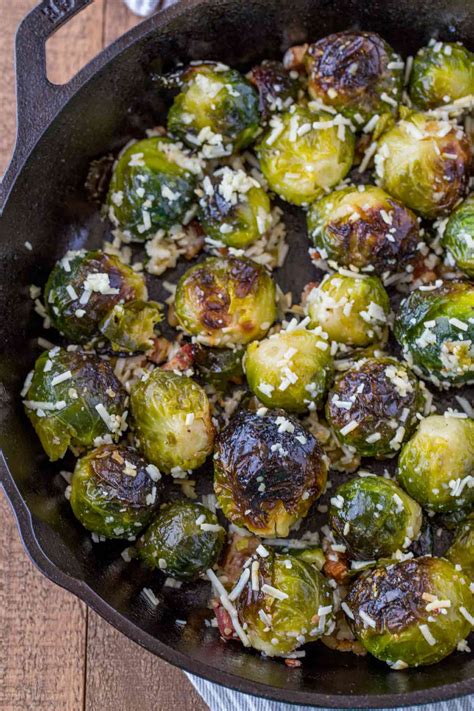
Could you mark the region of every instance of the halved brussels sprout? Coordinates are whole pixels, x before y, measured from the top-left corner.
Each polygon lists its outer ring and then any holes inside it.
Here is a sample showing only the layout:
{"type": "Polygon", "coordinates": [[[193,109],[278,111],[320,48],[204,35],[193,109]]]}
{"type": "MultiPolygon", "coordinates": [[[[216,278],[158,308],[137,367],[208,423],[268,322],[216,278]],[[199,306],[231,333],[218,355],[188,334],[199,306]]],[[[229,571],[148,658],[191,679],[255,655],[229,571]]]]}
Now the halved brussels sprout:
{"type": "Polygon", "coordinates": [[[170,132],[180,138],[192,148],[200,147],[204,158],[215,158],[243,149],[255,139],[259,128],[258,96],[252,85],[237,71],[218,63],[207,62],[190,65],[180,75],[182,90],[176,97],[168,113],[167,125],[170,132]]]}
{"type": "Polygon", "coordinates": [[[469,182],[469,174],[472,157],[470,141],[461,127],[422,113],[410,113],[407,117],[401,120],[380,138],[375,158],[376,172],[382,187],[397,199],[426,219],[433,219],[448,214],[464,194],[469,182]]]}
{"type": "Polygon", "coordinates": [[[175,304],[176,315],[180,325],[187,332],[208,345],[223,347],[235,344],[246,344],[255,339],[263,338],[276,318],[275,285],[264,267],[246,258],[209,258],[192,267],[182,276],[177,286],[175,304]]]}
{"type": "Polygon", "coordinates": [[[225,538],[225,531],[219,524],[216,515],[202,505],[186,501],[178,501],[163,506],[137,544],[137,552],[139,557],[148,567],[160,570],[167,575],[185,581],[195,579],[216,563],[222,549],[225,538]]]}
{"type": "Polygon", "coordinates": [[[409,94],[413,103],[421,109],[432,109],[465,97],[474,94],[474,55],[460,43],[434,42],[428,46],[421,48],[415,56],[410,77],[409,94]]]}
{"type": "Polygon", "coordinates": [[[215,171],[211,177],[207,176],[203,183],[203,194],[199,201],[199,207],[198,218],[205,233],[213,239],[228,246],[236,248],[244,248],[258,239],[268,231],[272,224],[271,205],[267,194],[257,181],[242,170],[224,167],[215,171]]]}
{"type": "Polygon", "coordinates": [[[360,117],[359,123],[365,122],[375,115],[381,115],[387,112],[396,115],[402,92],[404,64],[400,57],[377,33],[345,31],[326,36],[308,47],[304,60],[308,76],[308,91],[313,98],[333,107],[342,114],[352,119],[360,117]]]}
{"type": "Polygon", "coordinates": [[[268,60],[264,60],[262,63],[252,68],[247,75],[248,80],[257,88],[259,96],[259,109],[263,119],[267,120],[275,113],[288,110],[297,98],[298,92],[298,80],[292,78],[281,62],[268,60]]]}
{"type": "Polygon", "coordinates": [[[474,504],[474,420],[445,415],[431,415],[420,422],[419,428],[410,440],[405,444],[400,455],[398,469],[398,480],[405,490],[424,507],[436,512],[448,512],[462,509],[469,510],[474,504]]]}
{"type": "Polygon", "coordinates": [[[442,244],[452,256],[457,266],[470,277],[474,279],[474,193],[471,193],[451,214],[447,222],[442,238],[442,244]]]}
{"type": "Polygon", "coordinates": [[[218,390],[225,390],[232,384],[240,383],[243,378],[243,374],[242,359],[245,352],[243,348],[227,349],[213,349],[201,346],[194,346],[194,352],[193,363],[199,376],[206,382],[218,390]]]}
{"type": "Polygon", "coordinates": [[[421,376],[430,380],[436,385],[446,387],[474,381],[474,285],[466,281],[437,282],[428,286],[422,286],[411,292],[407,298],[401,302],[394,326],[395,336],[402,347],[405,356],[421,376]]]}
{"type": "Polygon", "coordinates": [[[299,422],[281,410],[268,411],[264,408],[256,413],[242,410],[232,417],[230,423],[217,436],[214,460],[214,488],[221,508],[225,516],[236,525],[244,527],[255,534],[270,537],[286,537],[292,524],[307,515],[312,504],[321,494],[325,487],[327,474],[327,462],[322,450],[313,436],[301,426],[299,422]]]}
{"type": "Polygon", "coordinates": [[[269,656],[287,656],[300,646],[308,642],[315,641],[328,631],[333,623],[333,596],[328,582],[315,566],[289,554],[280,554],[270,551],[267,557],[254,556],[250,565],[251,576],[235,603],[239,619],[244,628],[251,646],[269,656]]]}
{"type": "Polygon", "coordinates": [[[387,275],[402,272],[419,257],[418,246],[420,242],[419,227],[415,214],[379,187],[368,185],[355,187],[348,187],[332,192],[310,206],[307,217],[308,234],[320,256],[334,267],[355,267],[356,269],[381,275],[387,275]]]}
{"type": "Polygon", "coordinates": [[[267,406],[281,408],[291,412],[304,412],[313,403],[313,407],[321,404],[333,375],[333,360],[330,354],[329,344],[314,332],[298,327],[290,331],[282,330],[259,342],[253,342],[247,348],[243,363],[249,387],[259,400],[267,406]]]}
{"type": "Polygon", "coordinates": [[[172,473],[195,469],[202,465],[212,451],[214,439],[214,428],[211,420],[210,405],[204,389],[189,377],[157,368],[149,375],[134,385],[131,394],[131,410],[134,420],[134,428],[138,436],[140,449],[148,460],[166,473],[172,473]]]}
{"type": "Polygon", "coordinates": [[[456,649],[457,644],[465,638],[471,630],[474,611],[473,597],[469,590],[469,585],[448,561],[433,557],[422,557],[371,570],[361,575],[350,590],[345,602],[351,614],[349,621],[358,639],[369,652],[395,669],[433,664],[442,660],[456,649]]]}
{"type": "Polygon", "coordinates": [[[161,307],[157,302],[151,301],[134,300],[121,304],[116,304],[112,310],[102,321],[99,328],[101,333],[110,341],[113,350],[119,352],[128,352],[145,351],[153,347],[153,338],[155,334],[155,325],[161,321],[163,317],[161,307]]]}
{"type": "Polygon", "coordinates": [[[374,276],[363,277],[336,273],[325,277],[319,286],[311,290],[308,296],[307,310],[313,326],[320,326],[328,335],[331,340],[350,346],[364,347],[385,341],[388,333],[388,323],[391,309],[388,295],[379,279],[374,276]]]}
{"type": "Polygon", "coordinates": [[[339,539],[344,543],[352,557],[368,560],[389,557],[398,550],[407,549],[420,533],[422,521],[422,512],[420,506],[392,481],[379,476],[365,476],[353,479],[339,486],[331,499],[330,524],[339,539]]]}
{"type": "Polygon", "coordinates": [[[78,460],[72,477],[70,501],[73,513],[85,528],[101,536],[120,539],[134,537],[147,525],[159,503],[159,496],[156,482],[160,475],[156,467],[150,467],[131,447],[105,444],[99,447],[78,460]]]}
{"type": "Polygon", "coordinates": [[[470,579],[474,581],[474,514],[471,514],[466,521],[461,524],[451,545],[446,554],[446,556],[454,566],[460,565],[464,572],[468,575],[470,579]]]}
{"type": "Polygon", "coordinates": [[[53,326],[69,340],[82,343],[88,341],[99,333],[101,322],[106,319],[117,304],[137,299],[143,300],[147,298],[147,291],[144,277],[123,263],[115,256],[107,254],[99,250],[89,251],[69,251],[62,259],[57,262],[48,279],[44,291],[44,300],[53,326]]]}
{"type": "Polygon", "coordinates": [[[146,239],[161,229],[167,229],[180,222],[193,202],[196,177],[201,171],[199,161],[195,158],[191,157],[181,144],[162,136],[154,136],[134,143],[126,148],[119,157],[114,167],[107,200],[110,220],[124,232],[136,239],[146,239]]]}
{"type": "Polygon", "coordinates": [[[322,196],[325,190],[334,186],[344,178],[350,169],[353,161],[355,140],[350,127],[339,121],[327,112],[313,112],[305,106],[294,106],[291,110],[271,119],[269,127],[257,147],[261,170],[271,190],[287,201],[297,205],[307,204],[322,196]]]}
{"type": "Polygon", "coordinates": [[[36,361],[31,381],[24,402],[26,413],[31,421],[46,453],[52,462],[62,458],[69,447],[80,447],[90,448],[103,442],[118,439],[126,426],[126,408],[127,396],[108,362],[92,355],[87,355],[77,351],[69,351],[57,347],[42,353],[36,361]]]}
{"type": "Polygon", "coordinates": [[[405,365],[390,357],[382,358],[365,358],[358,361],[348,370],[339,376],[329,394],[326,406],[326,418],[341,443],[354,449],[359,455],[381,459],[394,456],[416,427],[417,414],[423,413],[426,401],[424,391],[416,378],[405,365]]]}

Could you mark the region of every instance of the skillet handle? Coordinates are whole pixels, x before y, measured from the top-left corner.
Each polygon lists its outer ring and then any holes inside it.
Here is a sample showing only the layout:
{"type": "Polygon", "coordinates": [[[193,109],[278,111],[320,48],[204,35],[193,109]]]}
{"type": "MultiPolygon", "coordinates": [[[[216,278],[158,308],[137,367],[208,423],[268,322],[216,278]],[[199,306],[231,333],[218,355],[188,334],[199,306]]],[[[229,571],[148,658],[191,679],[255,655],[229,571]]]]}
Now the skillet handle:
{"type": "Polygon", "coordinates": [[[62,104],[67,93],[68,85],[54,85],[47,79],[45,45],[48,38],[60,27],[78,12],[90,4],[93,0],[44,0],[27,15],[18,27],[15,43],[17,114],[17,149],[28,148],[35,139],[39,127],[45,126],[62,104]]]}

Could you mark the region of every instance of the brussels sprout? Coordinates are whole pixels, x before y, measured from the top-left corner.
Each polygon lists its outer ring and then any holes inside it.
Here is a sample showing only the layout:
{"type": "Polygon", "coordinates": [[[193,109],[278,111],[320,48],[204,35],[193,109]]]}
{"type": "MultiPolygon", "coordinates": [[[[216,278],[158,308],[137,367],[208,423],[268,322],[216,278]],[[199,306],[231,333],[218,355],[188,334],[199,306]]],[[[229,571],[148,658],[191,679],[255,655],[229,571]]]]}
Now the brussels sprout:
{"type": "Polygon", "coordinates": [[[471,145],[462,128],[421,113],[411,113],[383,135],[379,141],[375,158],[376,172],[382,187],[397,199],[426,219],[434,219],[450,212],[464,193],[468,184],[471,159],[471,145]]]}
{"type": "Polygon", "coordinates": [[[228,349],[212,349],[200,346],[194,346],[194,352],[193,363],[200,377],[206,382],[218,390],[225,390],[233,383],[240,383],[243,377],[242,359],[244,354],[244,348],[228,349]]]}
{"type": "Polygon", "coordinates": [[[298,92],[298,80],[292,78],[281,62],[266,60],[260,64],[252,68],[247,77],[252,84],[256,87],[259,95],[259,109],[263,119],[268,120],[274,113],[283,111],[289,109],[297,98],[298,92]]]}
{"type": "Polygon", "coordinates": [[[353,161],[355,140],[350,128],[343,123],[338,122],[327,112],[312,112],[309,108],[302,106],[294,106],[290,111],[272,118],[268,129],[257,147],[261,170],[271,189],[286,201],[298,205],[307,204],[322,196],[325,190],[332,187],[341,181],[349,171],[353,161]]]}
{"type": "Polygon", "coordinates": [[[67,351],[56,347],[48,351],[43,352],[36,362],[24,403],[27,414],[32,423],[44,449],[51,461],[62,458],[69,447],[82,446],[88,448],[96,446],[102,442],[117,439],[125,428],[127,396],[108,362],[99,358],[76,351],[67,351]]]}
{"type": "Polygon", "coordinates": [[[415,215],[401,203],[391,197],[380,188],[370,185],[349,187],[333,192],[310,206],[307,217],[308,233],[320,256],[335,268],[351,266],[363,271],[372,272],[379,275],[388,275],[401,272],[419,256],[418,248],[420,241],[419,226],[415,215]]]}
{"type": "Polygon", "coordinates": [[[266,557],[253,556],[250,566],[251,576],[235,603],[239,619],[244,628],[251,646],[269,656],[287,656],[302,644],[316,640],[328,631],[333,625],[333,596],[328,582],[315,566],[292,555],[269,552],[266,557]]]}
{"type": "Polygon", "coordinates": [[[396,115],[402,92],[404,64],[399,56],[377,33],[346,31],[328,35],[308,47],[304,60],[308,76],[308,91],[313,98],[331,106],[345,116],[363,123],[376,114],[380,115],[388,112],[396,115]]]}
{"type": "Polygon", "coordinates": [[[333,363],[328,343],[315,333],[304,328],[297,328],[290,331],[282,330],[259,342],[253,342],[248,346],[243,364],[249,386],[253,393],[267,406],[281,408],[291,412],[302,412],[321,404],[333,375],[333,363]]]}
{"type": "Polygon", "coordinates": [[[452,543],[446,554],[446,556],[453,565],[460,565],[464,572],[468,575],[471,580],[474,580],[474,514],[471,514],[469,518],[460,526],[452,543]]]}
{"type": "Polygon", "coordinates": [[[148,524],[159,501],[156,483],[160,475],[158,470],[145,462],[131,447],[112,445],[102,445],[78,460],[72,479],[70,501],[73,513],[86,529],[100,535],[109,538],[127,538],[134,537],[148,524]]]}
{"type": "Polygon", "coordinates": [[[259,128],[258,96],[252,85],[237,71],[218,63],[206,62],[191,65],[181,74],[182,90],[176,97],[168,115],[167,125],[170,132],[180,138],[192,148],[201,147],[203,158],[215,158],[243,149],[255,139],[259,128]]]}
{"type": "Polygon", "coordinates": [[[268,411],[264,408],[256,412],[242,411],[233,416],[230,422],[217,436],[214,460],[214,488],[221,508],[225,516],[236,525],[243,526],[255,534],[270,537],[286,537],[292,524],[307,515],[312,504],[324,490],[327,474],[327,462],[322,450],[314,437],[295,419],[289,417],[281,410],[268,411]]]}
{"type": "Polygon", "coordinates": [[[200,504],[184,501],[179,501],[163,506],[137,545],[138,556],[148,567],[161,570],[169,576],[185,581],[195,579],[216,563],[221,551],[225,538],[225,530],[219,525],[216,515],[200,504]]]}
{"type": "Polygon", "coordinates": [[[106,318],[117,304],[137,299],[146,299],[147,293],[144,277],[123,263],[115,256],[106,254],[100,250],[88,251],[81,250],[68,252],[62,259],[57,262],[49,277],[44,290],[44,299],[53,326],[71,341],[83,343],[98,335],[102,320],[106,318]]]}
{"type": "Polygon", "coordinates": [[[407,549],[420,532],[422,521],[422,512],[420,506],[392,481],[378,476],[366,476],[353,479],[339,486],[331,500],[330,517],[330,524],[337,536],[346,546],[351,556],[365,560],[389,557],[398,550],[407,549]]]}
{"type": "Polygon", "coordinates": [[[276,318],[275,285],[264,267],[246,258],[209,258],[190,268],[181,278],[177,285],[175,304],[176,316],[182,328],[188,333],[198,337],[200,341],[209,345],[221,347],[237,344],[246,344],[255,339],[263,338],[276,318]]]}
{"type": "Polygon", "coordinates": [[[456,649],[457,644],[470,633],[474,611],[473,597],[467,583],[447,560],[431,557],[421,557],[368,571],[358,578],[345,600],[346,605],[354,619],[349,621],[358,639],[369,652],[395,669],[432,664],[440,661],[456,649]]]}
{"type": "Polygon", "coordinates": [[[190,378],[170,371],[155,369],[150,375],[133,386],[131,394],[131,410],[134,420],[134,427],[139,439],[139,445],[146,459],[168,474],[179,473],[183,470],[195,469],[202,465],[212,451],[214,438],[214,429],[211,418],[209,401],[203,388],[190,378]]]}
{"type": "Polygon", "coordinates": [[[136,239],[145,239],[152,236],[160,229],[167,229],[180,222],[193,202],[196,176],[200,174],[201,168],[198,160],[190,156],[180,143],[173,142],[169,137],[155,136],[134,143],[125,149],[115,164],[108,195],[109,217],[122,231],[136,239]]]}
{"type": "Polygon", "coordinates": [[[451,384],[457,385],[474,381],[474,285],[468,282],[458,281],[443,282],[438,280],[434,285],[420,287],[412,292],[401,304],[394,326],[394,333],[403,350],[405,356],[421,376],[431,380],[435,385],[447,387],[451,384]]]}
{"type": "Polygon", "coordinates": [[[211,177],[206,177],[203,184],[203,194],[199,202],[198,218],[205,233],[213,239],[228,246],[236,248],[244,248],[258,239],[270,229],[272,222],[270,201],[267,194],[257,181],[249,176],[243,170],[235,170],[228,167],[224,167],[215,171],[211,177]]]}
{"type": "Polygon", "coordinates": [[[110,342],[113,350],[119,352],[128,352],[145,351],[153,347],[153,338],[155,334],[154,326],[162,320],[161,306],[156,302],[150,301],[134,300],[123,304],[116,304],[110,313],[103,320],[100,325],[100,331],[110,342]]]}
{"type": "Polygon", "coordinates": [[[437,512],[446,512],[469,508],[474,504],[474,420],[452,416],[433,415],[421,421],[418,430],[403,448],[399,458],[398,479],[403,488],[417,501],[423,506],[437,512]]]}
{"type": "Polygon", "coordinates": [[[474,193],[471,193],[451,214],[447,222],[442,238],[442,244],[452,256],[458,268],[465,272],[469,277],[474,278],[474,193]]]}
{"type": "Polygon", "coordinates": [[[361,359],[338,377],[328,396],[326,407],[326,418],[341,443],[354,449],[359,455],[381,459],[393,456],[413,431],[417,422],[417,414],[423,412],[426,402],[424,391],[415,377],[405,365],[390,357],[361,359]]]}
{"type": "Polygon", "coordinates": [[[312,326],[320,326],[328,335],[331,340],[351,346],[364,347],[387,339],[390,304],[388,295],[379,279],[373,276],[363,278],[336,273],[325,277],[319,286],[313,289],[308,296],[308,313],[312,326]]]}
{"type": "Polygon", "coordinates": [[[409,84],[409,94],[413,103],[421,109],[432,109],[462,98],[474,94],[474,55],[459,43],[451,43],[436,42],[420,49],[414,59],[409,84]]]}

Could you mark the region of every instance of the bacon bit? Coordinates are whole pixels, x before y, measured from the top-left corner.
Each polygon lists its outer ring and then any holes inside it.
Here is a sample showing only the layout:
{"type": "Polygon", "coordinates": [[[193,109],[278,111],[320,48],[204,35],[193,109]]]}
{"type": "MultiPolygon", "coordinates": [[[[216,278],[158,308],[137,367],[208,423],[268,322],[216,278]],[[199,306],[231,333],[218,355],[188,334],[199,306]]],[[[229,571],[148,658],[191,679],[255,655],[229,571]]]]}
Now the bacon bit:
{"type": "Polygon", "coordinates": [[[148,360],[158,365],[159,365],[165,361],[168,355],[171,345],[170,341],[163,337],[154,337],[153,340],[153,344],[152,349],[149,350],[146,355],[148,360]]]}
{"type": "Polygon", "coordinates": [[[298,659],[286,658],[285,661],[285,665],[291,668],[297,668],[302,666],[302,662],[298,659]]]}
{"type": "Polygon", "coordinates": [[[184,344],[174,356],[162,366],[162,370],[176,370],[185,371],[193,367],[195,350],[193,344],[184,344]]]}
{"type": "Polygon", "coordinates": [[[215,600],[212,604],[213,604],[219,631],[221,635],[224,640],[238,639],[238,638],[233,627],[232,620],[227,610],[215,600]]]}
{"type": "Polygon", "coordinates": [[[319,282],[312,281],[307,284],[306,285],[303,289],[301,293],[301,297],[300,300],[302,306],[306,306],[309,294],[310,294],[313,289],[318,287],[319,286],[319,282]]]}
{"type": "Polygon", "coordinates": [[[327,577],[332,578],[339,584],[342,585],[349,581],[347,557],[345,555],[339,552],[334,551],[330,549],[331,557],[337,557],[337,560],[328,560],[327,558],[323,568],[323,572],[327,577]]]}
{"type": "Polygon", "coordinates": [[[306,42],[305,44],[292,46],[286,52],[283,58],[284,67],[288,70],[294,69],[298,70],[302,68],[304,63],[304,58],[307,51],[309,45],[306,42]]]}
{"type": "Polygon", "coordinates": [[[255,551],[260,544],[260,540],[256,537],[250,536],[242,536],[237,533],[233,533],[232,537],[225,552],[225,556],[222,565],[222,572],[226,575],[229,585],[234,586],[240,577],[244,563],[255,551]]]}

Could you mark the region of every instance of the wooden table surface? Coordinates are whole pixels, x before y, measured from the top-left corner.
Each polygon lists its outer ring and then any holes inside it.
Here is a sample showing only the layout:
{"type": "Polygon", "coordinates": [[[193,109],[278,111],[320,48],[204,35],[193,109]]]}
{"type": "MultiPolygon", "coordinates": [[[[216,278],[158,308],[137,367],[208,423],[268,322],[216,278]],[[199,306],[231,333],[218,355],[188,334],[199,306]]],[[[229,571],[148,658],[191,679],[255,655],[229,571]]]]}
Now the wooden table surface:
{"type": "MultiPolygon", "coordinates": [[[[2,535],[0,550],[0,710],[5,711],[155,711],[206,711],[207,707],[182,672],[143,650],[111,627],[76,598],[44,578],[31,563],[22,548],[14,518],[4,495],[0,491],[0,528],[2,535]]],[[[119,0],[96,0],[48,41],[48,77],[58,83],[64,82],[105,46],[139,21],[119,0]]],[[[0,174],[4,171],[12,151],[15,132],[15,106],[13,52],[14,31],[22,17],[37,4],[34,0],[0,0],[0,174]]]]}

